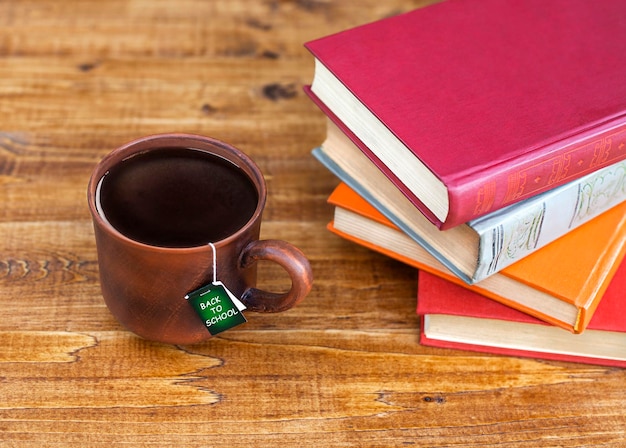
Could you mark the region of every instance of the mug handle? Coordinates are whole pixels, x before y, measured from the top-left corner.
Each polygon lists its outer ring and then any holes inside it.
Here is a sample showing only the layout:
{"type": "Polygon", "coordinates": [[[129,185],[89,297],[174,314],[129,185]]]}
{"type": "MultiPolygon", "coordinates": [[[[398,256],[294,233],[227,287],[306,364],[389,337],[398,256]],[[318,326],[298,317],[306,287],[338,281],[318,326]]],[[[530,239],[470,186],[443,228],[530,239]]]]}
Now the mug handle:
{"type": "Polygon", "coordinates": [[[291,289],[285,293],[274,293],[254,288],[248,288],[244,293],[241,299],[248,309],[257,312],[267,312],[272,313],[285,311],[291,308],[301,301],[311,291],[313,278],[311,266],[304,254],[297,248],[289,243],[279,240],[257,240],[249,243],[242,252],[239,264],[244,269],[261,260],[267,260],[275,262],[282,266],[288,274],[292,283],[291,289]]]}

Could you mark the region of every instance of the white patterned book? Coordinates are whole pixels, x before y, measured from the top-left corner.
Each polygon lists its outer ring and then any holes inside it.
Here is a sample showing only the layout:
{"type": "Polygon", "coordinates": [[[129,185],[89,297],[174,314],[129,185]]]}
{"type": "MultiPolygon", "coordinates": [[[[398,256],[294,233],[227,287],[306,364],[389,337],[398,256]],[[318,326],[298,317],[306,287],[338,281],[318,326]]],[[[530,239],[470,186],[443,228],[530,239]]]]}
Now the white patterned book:
{"type": "Polygon", "coordinates": [[[459,277],[470,285],[486,278],[528,255],[584,223],[624,201],[626,197],[626,161],[619,162],[564,185],[464,224],[445,230],[440,230],[423,216],[414,206],[372,162],[329,119],[327,137],[322,146],[313,150],[313,155],[332,172],[459,277]]]}

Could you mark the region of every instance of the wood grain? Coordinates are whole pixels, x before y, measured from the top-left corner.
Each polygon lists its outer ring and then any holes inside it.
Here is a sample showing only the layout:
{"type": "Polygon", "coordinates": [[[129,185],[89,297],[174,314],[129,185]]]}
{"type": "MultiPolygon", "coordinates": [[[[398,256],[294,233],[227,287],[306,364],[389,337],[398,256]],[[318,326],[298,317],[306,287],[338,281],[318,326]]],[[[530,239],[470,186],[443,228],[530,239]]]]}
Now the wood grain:
{"type": "MultiPolygon", "coordinates": [[[[413,269],[337,238],[324,229],[333,212],[324,200],[338,182],[310,156],[310,150],[324,139],[324,118],[301,91],[312,78],[313,60],[301,44],[310,39],[425,5],[428,1],[219,0],[117,0],[103,1],[5,0],[0,5],[0,446],[210,446],[214,447],[261,446],[476,446],[523,447],[623,446],[626,430],[626,374],[620,369],[488,355],[423,347],[418,344],[418,321],[415,315],[417,273],[413,269]],[[169,346],[144,341],[127,332],[109,314],[100,295],[93,231],[86,202],[87,180],[97,161],[116,146],[141,135],[173,131],[201,133],[228,141],[254,157],[267,178],[269,195],[262,236],[288,240],[302,249],[312,262],[315,278],[312,294],[295,309],[276,315],[248,314],[249,322],[198,346],[169,346]]],[[[275,265],[261,264],[260,284],[273,289],[287,288],[288,280],[275,265]]]]}

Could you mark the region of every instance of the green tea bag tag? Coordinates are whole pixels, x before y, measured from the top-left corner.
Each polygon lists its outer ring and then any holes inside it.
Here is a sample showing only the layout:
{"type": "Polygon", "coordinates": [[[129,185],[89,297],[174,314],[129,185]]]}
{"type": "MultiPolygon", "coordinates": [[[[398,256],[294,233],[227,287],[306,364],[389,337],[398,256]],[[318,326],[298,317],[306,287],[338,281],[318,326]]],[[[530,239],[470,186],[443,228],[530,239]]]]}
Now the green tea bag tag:
{"type": "Polygon", "coordinates": [[[222,282],[217,280],[216,275],[216,256],[214,244],[210,243],[213,250],[213,267],[214,277],[213,282],[187,294],[185,297],[193,307],[204,323],[211,335],[215,335],[247,321],[242,312],[247,307],[231,293],[222,282]]]}

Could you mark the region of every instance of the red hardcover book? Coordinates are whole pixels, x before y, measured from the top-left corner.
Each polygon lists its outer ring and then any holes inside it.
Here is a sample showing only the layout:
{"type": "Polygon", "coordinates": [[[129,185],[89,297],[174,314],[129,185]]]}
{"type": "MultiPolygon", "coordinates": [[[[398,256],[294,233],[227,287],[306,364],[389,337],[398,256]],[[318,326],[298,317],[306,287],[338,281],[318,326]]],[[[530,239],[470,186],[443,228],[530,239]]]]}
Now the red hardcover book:
{"type": "Polygon", "coordinates": [[[314,40],[305,45],[315,57],[315,71],[310,94],[352,132],[361,145],[371,150],[370,158],[384,171],[393,173],[392,180],[430,220],[443,229],[458,225],[626,158],[626,73],[623,69],[623,56],[626,52],[626,3],[622,0],[450,0],[314,40]]]}
{"type": "Polygon", "coordinates": [[[420,271],[418,279],[418,302],[417,311],[421,318],[420,341],[423,345],[518,356],[626,367],[626,263],[622,263],[614,276],[585,332],[578,334],[568,332],[501,304],[425,271],[420,271]]]}

